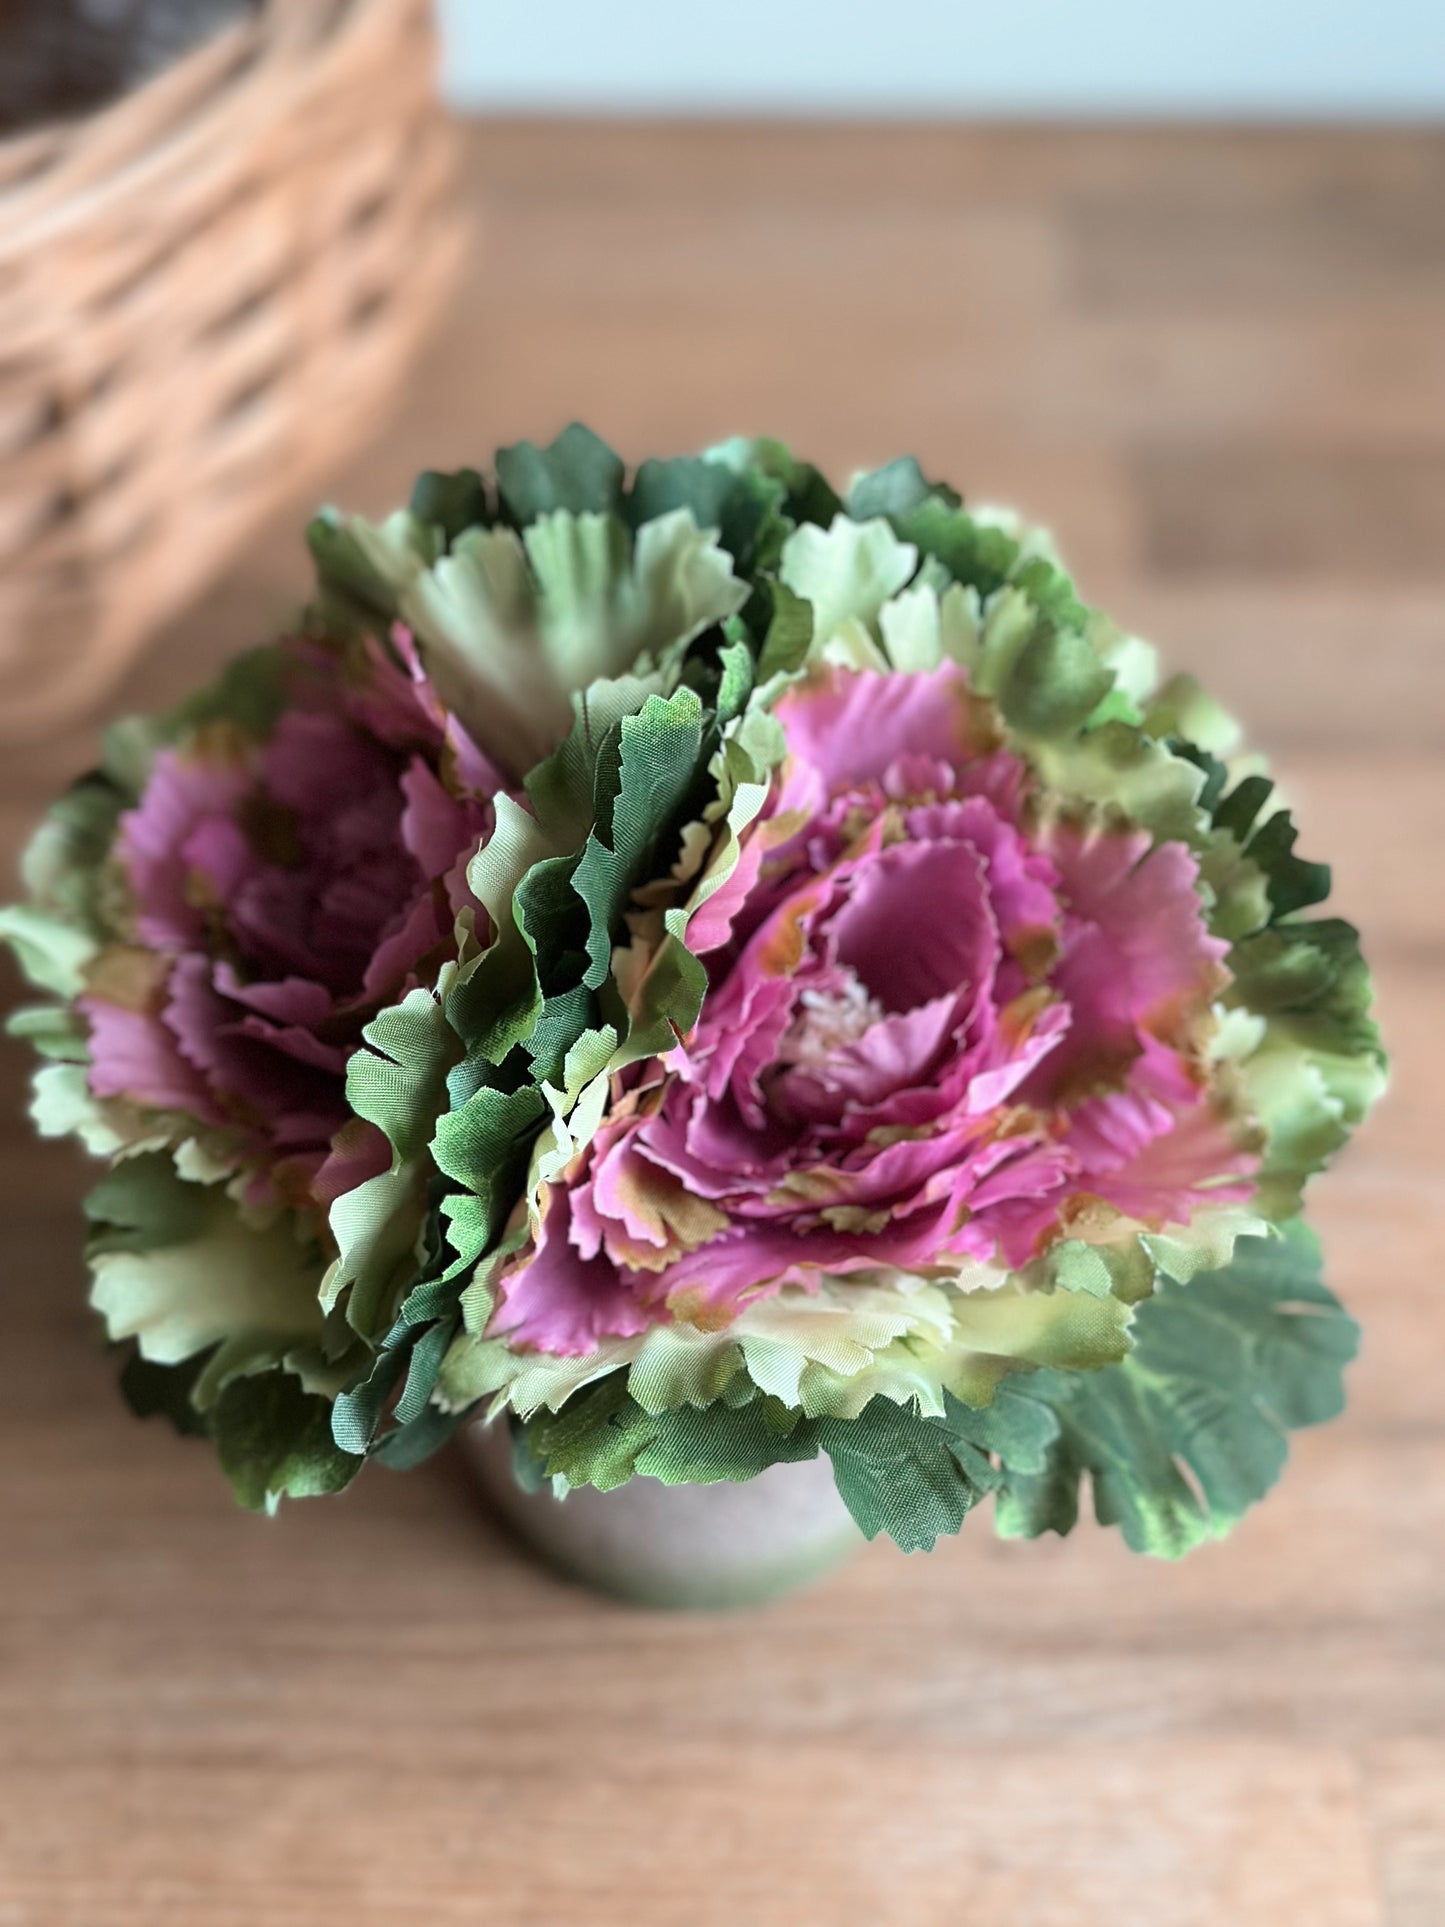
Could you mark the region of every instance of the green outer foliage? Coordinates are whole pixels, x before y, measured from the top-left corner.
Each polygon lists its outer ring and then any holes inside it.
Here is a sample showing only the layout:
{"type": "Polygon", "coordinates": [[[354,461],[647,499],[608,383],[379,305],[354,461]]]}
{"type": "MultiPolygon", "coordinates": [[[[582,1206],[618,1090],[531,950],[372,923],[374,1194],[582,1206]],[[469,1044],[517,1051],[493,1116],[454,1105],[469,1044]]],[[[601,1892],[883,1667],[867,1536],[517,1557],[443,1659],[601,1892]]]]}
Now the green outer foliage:
{"type": "Polygon", "coordinates": [[[1100,1523],[1118,1526],[1133,1550],[1174,1558],[1227,1530],[1275,1483],[1286,1459],[1288,1431],[1328,1420],[1343,1406],[1342,1369],[1355,1352],[1357,1329],[1321,1282],[1318,1244],[1298,1221],[1278,1237],[1241,1240],[1232,1263],[1183,1285],[1166,1282],[1135,1314],[1135,1348],[1121,1363],[1086,1372],[1039,1371],[1003,1381],[989,1406],[977,1410],[951,1397],[939,1418],[876,1397],[855,1419],[809,1419],[771,1397],[649,1414],[629,1395],[620,1371],[522,1428],[529,1458],[561,1486],[588,1484],[607,1490],[640,1473],[669,1483],[749,1478],[768,1466],[829,1453],[840,1492],[865,1535],[887,1532],[904,1550],[929,1549],[940,1534],[955,1532],[980,1498],[995,1493],[999,1531],[1012,1537],[1070,1531],[1077,1521],[1081,1483],[1089,1478],[1100,1523]]]}
{"type": "Polygon", "coordinates": [[[121,1377],[123,1395],[138,1415],[163,1414],[182,1432],[208,1432],[217,1442],[222,1467],[245,1505],[270,1509],[281,1496],[337,1491],[360,1469],[362,1458],[336,1450],[331,1435],[332,1397],[354,1368],[327,1358],[323,1314],[314,1292],[322,1264],[304,1223],[287,1212],[249,1220],[221,1186],[186,1182],[168,1154],[156,1150],[119,1161],[85,1201],[92,1228],[87,1250],[94,1277],[93,1303],[104,1313],[112,1338],[137,1341],[121,1377]]]}
{"type": "Polygon", "coordinates": [[[1081,1482],[1088,1477],[1099,1522],[1118,1526],[1132,1549],[1174,1558],[1225,1532],[1274,1485],[1286,1461],[1288,1431],[1329,1420],[1343,1407],[1342,1371],[1357,1347],[1357,1329],[1322,1282],[1318,1242],[1298,1219],[1275,1238],[1241,1240],[1232,1263],[1185,1286],[1165,1282],[1136,1315],[1136,1345],[1127,1360],[1098,1374],[1039,1374],[1022,1389],[1049,1404],[1059,1425],[1042,1467],[1009,1466],[998,1506],[998,1527],[1007,1537],[1069,1531],[1077,1520],[1081,1482]]]}
{"type": "Polygon", "coordinates": [[[117,1159],[86,1201],[94,1300],[115,1340],[134,1339],[119,1378],[123,1395],[138,1416],[163,1415],[181,1432],[215,1437],[224,1469],[245,1503],[270,1507],[283,1492],[338,1490],[362,1463],[336,1454],[330,1439],[330,1398],[353,1366],[327,1354],[315,1288],[323,1269],[312,1228],[284,1213],[262,1220],[242,1212],[220,1187],[188,1169],[206,1164],[190,1118],[143,1116],[129,1107],[93,1100],[85,1086],[86,1036],[83,1019],[65,1006],[85,988],[85,971],[102,946],[127,939],[109,854],[122,814],[139,799],[157,750],[217,720],[258,738],[268,734],[286,701],[283,657],[269,645],[240,658],[208,686],[164,716],[119,723],[107,733],[102,764],[56,802],[24,861],[29,904],[0,912],[0,934],[12,944],[30,980],[63,1003],[17,1012],[8,1026],[53,1061],[37,1075],[35,1115],[42,1129],[69,1128],[94,1152],[117,1159]]]}
{"type": "Polygon", "coordinates": [[[232,1381],[221,1395],[210,1421],[222,1467],[242,1503],[255,1510],[274,1511],[282,1497],[323,1496],[341,1491],[359,1471],[362,1461],[333,1442],[330,1408],[326,1399],[305,1392],[296,1379],[286,1372],[270,1371],[232,1381]]]}
{"type": "Polygon", "coordinates": [[[206,1354],[200,1353],[180,1366],[160,1366],[147,1359],[138,1349],[131,1351],[120,1373],[120,1388],[127,1404],[137,1417],[163,1416],[182,1436],[208,1436],[208,1425],[195,1406],[192,1395],[196,1380],[205,1362],[206,1354]]]}

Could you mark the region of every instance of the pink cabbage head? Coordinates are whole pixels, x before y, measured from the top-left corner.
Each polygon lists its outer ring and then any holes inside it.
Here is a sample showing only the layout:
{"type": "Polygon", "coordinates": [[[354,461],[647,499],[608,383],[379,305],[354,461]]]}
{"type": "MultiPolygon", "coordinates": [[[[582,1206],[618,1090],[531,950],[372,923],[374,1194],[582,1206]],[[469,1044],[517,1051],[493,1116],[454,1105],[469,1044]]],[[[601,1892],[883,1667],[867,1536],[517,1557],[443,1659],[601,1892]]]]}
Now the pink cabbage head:
{"type": "Polygon", "coordinates": [[[781,699],[787,756],[737,874],[710,920],[709,989],[696,1030],[671,1053],[618,1078],[608,1115],[568,1174],[544,1195],[541,1228],[502,1279],[491,1331],[514,1345],[573,1355],[679,1317],[715,1329],[781,1287],[880,1272],[959,1281],[1026,1266],[1060,1239],[1129,1219],[1150,1227],[1186,1223],[1199,1205],[1248,1198],[1255,1158],[1249,1135],[1215,1087],[1207,1050],[1227,946],[1206,931],[1194,855],[1112,817],[1051,811],[957,666],[921,674],[831,670],[781,699]]]}

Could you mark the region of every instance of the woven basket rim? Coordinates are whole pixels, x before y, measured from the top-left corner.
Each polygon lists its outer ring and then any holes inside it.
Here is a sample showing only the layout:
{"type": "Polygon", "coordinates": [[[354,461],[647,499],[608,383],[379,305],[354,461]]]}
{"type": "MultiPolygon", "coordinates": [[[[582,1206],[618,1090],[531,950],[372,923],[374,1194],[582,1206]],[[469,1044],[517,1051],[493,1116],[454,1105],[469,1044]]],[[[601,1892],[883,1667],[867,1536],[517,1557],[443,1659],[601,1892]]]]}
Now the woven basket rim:
{"type": "Polygon", "coordinates": [[[265,0],[259,12],[221,29],[139,86],[89,114],[0,138],[0,259],[23,253],[108,212],[116,201],[141,190],[157,176],[192,163],[198,149],[211,149],[228,121],[244,119],[251,140],[258,129],[284,119],[312,81],[318,60],[343,58],[347,42],[361,42],[373,27],[394,28],[395,8],[386,0],[265,0]],[[117,159],[67,188],[64,181],[67,160],[111,148],[117,159]]]}

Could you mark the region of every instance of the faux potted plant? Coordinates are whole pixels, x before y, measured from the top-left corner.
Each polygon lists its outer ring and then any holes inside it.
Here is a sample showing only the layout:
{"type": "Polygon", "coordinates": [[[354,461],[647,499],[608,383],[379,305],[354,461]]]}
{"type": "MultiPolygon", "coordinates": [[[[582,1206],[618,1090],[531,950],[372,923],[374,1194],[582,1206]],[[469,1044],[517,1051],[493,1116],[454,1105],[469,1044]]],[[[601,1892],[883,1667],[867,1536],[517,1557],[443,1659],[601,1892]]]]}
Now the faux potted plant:
{"type": "Polygon", "coordinates": [[[638,1597],[726,1600],[777,1590],[866,1534],[928,1548],[988,1495],[1007,1535],[1070,1530],[1084,1491],[1137,1550],[1174,1555],[1226,1530],[1280,1473],[1288,1430],[1335,1414],[1356,1332],[1323,1283],[1301,1196],[1382,1088],[1383,1061],[1355,931],[1320,912],[1329,872],[1295,854],[1292,819],[1229,719],[1188,677],[1161,682],[1152,650],[1082,603],[1044,536],[1004,515],[973,511],[907,459],[856,478],[845,495],[775,442],[744,441],[635,470],[577,426],[549,446],[502,449],[490,473],[424,474],[407,509],[378,524],[327,512],[311,526],[317,597],[301,622],[169,715],[112,730],[102,766],[60,800],[28,856],[28,899],[2,927],[46,1001],[12,1020],[43,1054],[34,1111],[42,1132],[77,1134],[109,1167],[87,1204],[94,1289],[132,1406],[207,1435],[245,1504],[341,1491],[369,1461],[411,1467],[459,1431],[521,1528],[572,1570],[638,1597]]]}

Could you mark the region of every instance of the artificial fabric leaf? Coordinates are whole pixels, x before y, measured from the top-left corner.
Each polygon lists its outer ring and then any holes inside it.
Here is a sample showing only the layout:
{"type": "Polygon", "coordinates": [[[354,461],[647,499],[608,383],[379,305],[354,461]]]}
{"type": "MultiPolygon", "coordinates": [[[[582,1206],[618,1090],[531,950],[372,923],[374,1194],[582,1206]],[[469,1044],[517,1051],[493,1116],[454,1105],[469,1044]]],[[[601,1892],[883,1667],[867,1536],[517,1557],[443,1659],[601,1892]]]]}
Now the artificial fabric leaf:
{"type": "Polygon", "coordinates": [[[955,1440],[943,1422],[920,1417],[884,1399],[875,1399],[855,1419],[819,1421],[819,1439],[832,1461],[839,1492],[866,1538],[885,1532],[905,1551],[930,1550],[939,1536],[957,1532],[971,1508],[992,1488],[992,1469],[981,1454],[971,1453],[972,1463],[955,1446],[955,1440]],[[988,1483],[979,1483],[980,1469],[989,1473],[988,1483]]]}
{"type": "Polygon", "coordinates": [[[1005,585],[1018,562],[1021,551],[1020,543],[1004,529],[975,517],[952,500],[936,494],[892,518],[896,533],[925,557],[931,557],[941,565],[952,580],[976,589],[981,596],[989,596],[1005,585]]]}
{"type": "Polygon", "coordinates": [[[880,609],[911,580],[917,561],[917,549],[898,540],[885,519],[859,524],[839,516],[826,531],[809,524],[799,527],[785,544],[779,572],[782,584],[811,605],[815,643],[823,644],[856,626],[866,634],[875,631],[880,609]]]}
{"type": "Polygon", "coordinates": [[[422,1463],[448,1443],[465,1418],[464,1412],[447,1412],[429,1405],[418,1417],[388,1433],[377,1443],[372,1456],[392,1470],[409,1470],[422,1463]]]}
{"type": "Polygon", "coordinates": [[[324,1322],[318,1295],[322,1269],[317,1249],[291,1212],[246,1215],[222,1188],[184,1182],[166,1155],[150,1154],[119,1163],[85,1201],[95,1229],[89,1246],[94,1279],[92,1298],[114,1340],[136,1339],[141,1355],[155,1364],[173,1365],[215,1347],[197,1391],[199,1401],[213,1395],[230,1376],[320,1341],[324,1322]]]}
{"type": "Polygon", "coordinates": [[[791,525],[782,512],[786,492],[782,481],[754,468],[733,469],[721,461],[697,457],[644,462],[637,471],[625,512],[634,529],[681,508],[688,510],[699,528],[717,530],[722,545],[740,572],[766,565],[776,557],[791,525]]]}
{"type": "Polygon", "coordinates": [[[400,1349],[383,1349],[370,1363],[363,1378],[338,1396],[330,1410],[330,1431],[336,1447],[349,1455],[362,1456],[369,1450],[386,1406],[407,1363],[407,1353],[400,1349]]]}
{"type": "Polygon", "coordinates": [[[752,473],[780,483],[784,491],[782,511],[790,522],[828,526],[843,509],[843,501],[815,466],[795,458],[783,443],[772,439],[736,438],[705,451],[705,459],[723,464],[741,473],[752,473]]]}
{"type": "Polygon", "coordinates": [[[1343,1145],[1385,1086],[1385,1056],[1371,1012],[1372,986],[1354,928],[1340,919],[1284,921],[1234,944],[1229,960],[1233,979],[1223,999],[1232,1012],[1253,1019],[1256,1042],[1236,1061],[1253,1113],[1265,1127],[1266,1147],[1259,1182],[1259,1208],[1274,1217],[1297,1210],[1306,1181],[1343,1145]]]}
{"type": "Polygon", "coordinates": [[[518,528],[524,528],[546,513],[561,509],[574,513],[615,511],[620,502],[625,471],[623,461],[599,437],[579,423],[572,423],[545,449],[526,441],[497,452],[495,464],[499,494],[505,512],[518,528]]]}
{"type": "Polygon", "coordinates": [[[510,1092],[488,1087],[479,1088],[461,1107],[437,1118],[432,1152],[438,1169],[463,1187],[485,1207],[488,1235],[495,1235],[507,1213],[523,1169],[530,1137],[545,1114],[545,1103],[538,1088],[528,1085],[510,1092]]]}
{"type": "Polygon", "coordinates": [[[1325,1421],[1342,1409],[1342,1369],[1356,1351],[1357,1329],[1322,1283],[1317,1242],[1297,1220],[1276,1237],[1241,1240],[1232,1264],[1182,1285],[1167,1282],[1136,1312],[1134,1349],[1123,1363],[1094,1373],[1041,1373],[1021,1385],[1022,1394],[1051,1405],[1060,1429],[1041,1470],[1008,1464],[998,1504],[999,1531],[1010,1537],[1069,1531],[1078,1517],[1081,1484],[1088,1479],[1100,1523],[1118,1525],[1131,1549],[1173,1558],[1225,1532],[1274,1484],[1286,1460],[1288,1430],[1325,1421]]]}
{"type": "Polygon", "coordinates": [[[765,683],[775,676],[791,674],[801,668],[807,659],[814,640],[814,613],[810,603],[779,580],[770,587],[770,617],[758,661],[758,680],[765,683]]]}
{"type": "Polygon", "coordinates": [[[356,530],[333,512],[323,512],[312,519],[305,536],[317,577],[316,617],[330,632],[345,635],[359,629],[388,628],[398,612],[398,585],[380,568],[356,530]]]}
{"type": "Polygon", "coordinates": [[[961,498],[952,489],[928,482],[915,458],[905,455],[880,468],[854,476],[847,498],[847,514],[855,522],[865,522],[876,517],[903,518],[932,498],[955,510],[961,505],[961,498]]]}
{"type": "Polygon", "coordinates": [[[625,718],[619,727],[615,788],[610,782],[599,797],[596,824],[572,879],[572,887],[589,909],[588,960],[583,982],[594,988],[602,982],[610,965],[614,936],[630,893],[651,871],[662,839],[694,781],[703,737],[703,711],[694,693],[684,687],[668,701],[650,696],[636,715],[625,718]]]}
{"type": "Polygon", "coordinates": [[[450,1028],[438,998],[418,987],[397,1005],[380,1012],[363,1030],[364,1047],[354,1052],[347,1066],[347,1097],[358,1120],[383,1134],[391,1153],[387,1168],[344,1191],[332,1204],[329,1221],[339,1254],[327,1277],[323,1299],[328,1307],[345,1298],[349,1323],[373,1341],[392,1321],[398,1296],[414,1273],[419,1238],[423,1232],[431,1170],[429,1147],[435,1118],[447,1101],[447,1076],[461,1054],[461,1042],[450,1028]]]}
{"type": "Polygon", "coordinates": [[[216,1442],[221,1465],[241,1503],[253,1510],[275,1511],[282,1497],[324,1496],[341,1491],[355,1477],[365,1460],[338,1447],[332,1436],[330,1407],[325,1399],[306,1392],[297,1379],[286,1371],[270,1370],[232,1380],[223,1390],[210,1416],[210,1428],[216,1442]]]}
{"type": "Polygon", "coordinates": [[[1112,673],[1082,632],[1041,621],[1016,656],[998,694],[1005,718],[1013,727],[1030,736],[1055,736],[1078,730],[1106,696],[1114,683],[1112,673]]]}
{"type": "Polygon", "coordinates": [[[469,527],[485,525],[489,518],[489,506],[485,481],[475,469],[465,468],[449,473],[428,470],[419,475],[413,489],[410,505],[411,512],[418,522],[438,528],[449,545],[469,527]]]}
{"type": "Polygon", "coordinates": [[[549,1476],[572,1485],[590,1485],[609,1491],[634,1476],[649,1476],[669,1484],[746,1480],[778,1462],[813,1458],[819,1449],[815,1428],[773,1400],[755,1399],[738,1408],[716,1405],[703,1412],[691,1407],[649,1415],[628,1393],[626,1373],[616,1373],[571,1399],[560,1413],[539,1413],[527,1426],[528,1449],[549,1476]]]}
{"type": "Polygon", "coordinates": [[[193,1393],[204,1362],[204,1353],[175,1366],[163,1366],[146,1359],[138,1350],[132,1349],[120,1374],[119,1385],[128,1407],[139,1417],[164,1416],[181,1435],[205,1435],[209,1429],[206,1420],[195,1407],[193,1393]]]}

